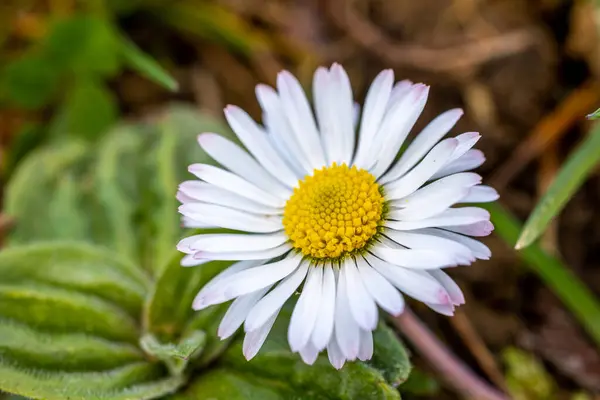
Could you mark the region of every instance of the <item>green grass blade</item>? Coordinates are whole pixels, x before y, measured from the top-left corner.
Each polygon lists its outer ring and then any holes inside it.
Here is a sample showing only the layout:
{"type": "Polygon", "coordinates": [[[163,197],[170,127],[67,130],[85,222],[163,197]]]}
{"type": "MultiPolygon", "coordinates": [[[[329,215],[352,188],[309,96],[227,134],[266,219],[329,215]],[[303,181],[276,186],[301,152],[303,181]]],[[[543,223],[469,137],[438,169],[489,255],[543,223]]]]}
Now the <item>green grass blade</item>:
{"type": "Polygon", "coordinates": [[[155,61],[155,60],[145,53],[131,41],[123,36],[121,42],[121,49],[126,64],[139,73],[154,82],[166,88],[171,91],[177,91],[179,86],[177,81],[155,61]]]}
{"type": "Polygon", "coordinates": [[[597,124],[589,135],[578,147],[565,163],[544,196],[538,203],[525,225],[516,244],[515,249],[521,249],[527,247],[542,234],[552,219],[558,214],[573,195],[582,184],[600,160],[600,124],[597,124]]]}
{"type": "MultiPolygon", "coordinates": [[[[532,245],[518,253],[526,263],[561,300],[570,311],[577,317],[596,344],[600,347],[600,304],[591,291],[558,259],[549,255],[536,245],[532,245]]],[[[506,210],[496,203],[485,206],[491,213],[496,233],[510,245],[514,244],[521,228],[519,222],[506,210]]]]}

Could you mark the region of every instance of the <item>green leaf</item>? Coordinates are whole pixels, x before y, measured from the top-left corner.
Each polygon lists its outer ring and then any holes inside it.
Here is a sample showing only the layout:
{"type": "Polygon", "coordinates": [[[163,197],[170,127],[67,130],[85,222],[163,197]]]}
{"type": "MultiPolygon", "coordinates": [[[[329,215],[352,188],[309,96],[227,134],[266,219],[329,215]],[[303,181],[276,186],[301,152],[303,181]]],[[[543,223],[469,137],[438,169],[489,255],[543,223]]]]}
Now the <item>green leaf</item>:
{"type": "Polygon", "coordinates": [[[116,102],[111,92],[107,90],[103,83],[95,79],[77,79],[67,95],[65,101],[62,105],[59,117],[57,117],[62,119],[62,127],[66,130],[65,134],[71,134],[89,139],[96,139],[110,127],[115,123],[118,113],[116,102]]]}
{"type": "Polygon", "coordinates": [[[182,377],[158,378],[161,372],[158,365],[146,363],[131,364],[111,370],[99,372],[77,372],[69,373],[32,370],[9,364],[0,359],[0,388],[13,393],[37,399],[52,400],[62,400],[66,399],[77,400],[97,399],[108,400],[133,400],[154,399],[173,392],[183,383],[182,377]]]}
{"type": "Polygon", "coordinates": [[[39,284],[19,285],[1,283],[0,288],[0,316],[51,332],[77,332],[96,335],[105,338],[134,343],[137,341],[138,331],[135,321],[120,308],[97,297],[86,295],[70,290],[61,289],[39,284]]]}
{"type": "MultiPolygon", "coordinates": [[[[401,393],[412,394],[419,396],[436,396],[440,393],[440,385],[434,378],[418,369],[412,369],[410,376],[400,389],[401,393]]],[[[436,398],[438,397],[431,397],[436,398]]]]}
{"type": "MultiPolygon", "coordinates": [[[[181,255],[177,253],[158,280],[145,311],[145,325],[149,331],[157,335],[160,340],[167,342],[176,340],[182,333],[189,319],[193,316],[192,301],[201,288],[220,271],[231,263],[215,261],[193,268],[185,268],[180,266],[181,255]]],[[[201,329],[201,326],[195,326],[194,329],[201,329]]]]}
{"type": "Polygon", "coordinates": [[[516,249],[521,249],[529,245],[542,234],[552,219],[558,214],[600,162],[600,124],[598,123],[585,139],[569,157],[544,195],[538,203],[526,223],[515,246],[516,249]]]}
{"type": "Polygon", "coordinates": [[[388,383],[395,387],[405,382],[408,378],[412,370],[412,366],[409,360],[408,352],[393,330],[384,323],[380,323],[377,329],[373,332],[374,350],[373,357],[369,364],[381,372],[388,383]]]}
{"type": "Polygon", "coordinates": [[[600,108],[598,109],[592,113],[589,114],[585,117],[591,120],[594,120],[600,118],[600,108]]]}
{"type": "Polygon", "coordinates": [[[153,334],[146,334],[141,338],[140,343],[141,347],[149,354],[165,362],[172,374],[177,375],[182,373],[187,365],[188,361],[193,354],[201,350],[206,340],[206,334],[201,331],[195,331],[184,337],[177,344],[173,343],[160,343],[153,334]]]}
{"type": "Polygon", "coordinates": [[[89,14],[75,14],[67,18],[57,20],[52,23],[41,47],[44,54],[49,63],[65,71],[69,71],[78,76],[112,76],[117,73],[120,67],[120,45],[117,33],[108,20],[89,14]]]}
{"type": "MultiPolygon", "coordinates": [[[[190,387],[186,389],[183,393],[170,397],[169,400],[271,400],[300,399],[293,392],[289,392],[286,387],[278,387],[277,383],[262,379],[249,375],[223,369],[216,369],[203,374],[194,380],[190,387]]],[[[305,396],[301,399],[310,399],[314,397],[305,396]]]]}
{"type": "Polygon", "coordinates": [[[177,91],[179,86],[177,81],[152,58],[141,50],[135,43],[124,37],[121,37],[121,49],[126,65],[135,70],[143,76],[171,91],[177,91]]]}
{"type": "Polygon", "coordinates": [[[190,358],[192,354],[200,348],[204,344],[206,335],[201,331],[197,331],[188,337],[184,337],[180,343],[176,344],[171,343],[165,344],[160,343],[153,335],[149,334],[144,335],[141,340],[142,346],[146,352],[155,356],[161,359],[165,359],[176,358],[186,360],[190,358]]]}
{"type": "MultiPolygon", "coordinates": [[[[561,261],[545,252],[539,246],[532,245],[518,253],[527,264],[561,300],[570,311],[577,317],[600,348],[600,304],[594,295],[576,275],[567,268],[561,261]]],[[[496,233],[510,246],[514,244],[521,230],[519,222],[498,203],[484,205],[491,212],[491,219],[494,224],[496,233]]]]}
{"type": "Polygon", "coordinates": [[[26,282],[39,283],[92,295],[103,298],[112,303],[118,304],[129,312],[131,316],[137,318],[140,314],[142,305],[149,283],[147,279],[136,266],[123,261],[106,252],[85,244],[73,243],[61,243],[51,242],[12,248],[0,252],[0,274],[3,284],[26,282]]]}
{"type": "Polygon", "coordinates": [[[98,239],[131,260],[138,261],[140,256],[140,247],[138,242],[140,233],[138,224],[132,223],[138,217],[139,211],[137,205],[141,203],[143,183],[140,178],[141,172],[141,164],[139,155],[145,152],[144,142],[146,132],[138,127],[129,124],[116,127],[104,138],[97,152],[97,161],[93,177],[96,182],[96,191],[97,201],[102,209],[102,220],[98,221],[100,226],[95,230],[104,234],[98,239]]]}
{"type": "Polygon", "coordinates": [[[143,361],[143,354],[139,349],[129,344],[108,341],[101,338],[74,333],[54,334],[36,330],[24,325],[0,319],[0,359],[11,360],[27,367],[52,370],[79,371],[88,369],[101,370],[111,369],[129,363],[143,361]]]}
{"type": "MultiPolygon", "coordinates": [[[[0,252],[0,353],[0,390],[6,391],[36,399],[153,399],[172,393],[183,384],[183,377],[177,376],[169,378],[165,366],[157,362],[148,362],[144,353],[136,346],[140,333],[138,321],[149,283],[140,269],[103,250],[84,244],[54,242],[11,248],[0,252]]],[[[187,355],[199,341],[197,335],[180,342],[178,350],[187,355]]]]}
{"type": "Polygon", "coordinates": [[[64,238],[68,236],[71,239],[79,238],[81,221],[77,221],[70,234],[65,236],[65,231],[71,227],[67,221],[54,221],[48,206],[56,192],[57,186],[63,177],[73,170],[74,166],[85,166],[88,161],[87,150],[85,145],[77,141],[71,141],[58,146],[41,149],[33,153],[22,162],[15,172],[6,189],[5,198],[5,212],[16,220],[16,226],[12,229],[8,238],[8,244],[17,244],[40,240],[54,239],[60,234],[64,238]],[[60,226],[55,225],[60,222],[60,226]]]}
{"type": "Polygon", "coordinates": [[[54,65],[48,63],[42,54],[32,51],[13,61],[4,68],[0,82],[0,93],[2,97],[20,107],[31,109],[35,109],[47,105],[56,93],[58,89],[60,81],[60,70],[54,65]]]}

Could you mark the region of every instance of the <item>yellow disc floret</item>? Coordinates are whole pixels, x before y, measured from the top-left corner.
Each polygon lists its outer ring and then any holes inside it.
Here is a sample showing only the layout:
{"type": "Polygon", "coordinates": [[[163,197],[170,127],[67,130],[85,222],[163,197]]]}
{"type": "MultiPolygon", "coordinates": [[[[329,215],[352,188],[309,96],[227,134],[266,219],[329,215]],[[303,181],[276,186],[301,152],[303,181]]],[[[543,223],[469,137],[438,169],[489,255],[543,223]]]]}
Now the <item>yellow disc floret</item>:
{"type": "Polygon", "coordinates": [[[337,258],[347,253],[363,248],[376,233],[382,218],[384,199],[374,178],[369,172],[355,167],[349,168],[346,164],[334,165],[314,171],[313,175],[305,178],[294,191],[285,206],[283,222],[286,232],[295,248],[300,249],[305,255],[317,258],[337,258]]]}

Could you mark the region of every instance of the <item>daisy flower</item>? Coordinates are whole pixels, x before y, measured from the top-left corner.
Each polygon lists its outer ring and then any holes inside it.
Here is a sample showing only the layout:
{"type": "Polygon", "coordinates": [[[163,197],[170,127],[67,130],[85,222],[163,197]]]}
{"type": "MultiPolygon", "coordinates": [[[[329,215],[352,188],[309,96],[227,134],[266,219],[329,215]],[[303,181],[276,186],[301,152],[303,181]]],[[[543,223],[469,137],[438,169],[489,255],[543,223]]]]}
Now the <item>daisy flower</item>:
{"type": "Polygon", "coordinates": [[[182,266],[196,266],[212,260],[237,261],[219,274],[200,291],[192,305],[197,310],[233,300],[219,327],[218,334],[224,340],[241,327],[246,331],[242,349],[247,360],[257,355],[285,302],[299,292],[289,325],[288,339],[291,350],[311,365],[325,348],[332,366],[340,369],[346,361],[371,359],[373,351],[372,331],[377,327],[379,308],[395,316],[404,311],[404,293],[440,313],[452,316],[454,307],[465,302],[460,288],[441,268],[464,265],[492,256],[488,247],[471,237],[487,236],[493,229],[488,211],[468,204],[490,202],[499,196],[493,188],[481,185],[481,176],[469,171],[484,163],[484,153],[472,148],[481,135],[471,132],[443,139],[463,113],[459,108],[444,112],[428,124],[398,157],[401,148],[425,105],[430,87],[405,80],[395,83],[392,70],[381,71],[368,90],[362,114],[354,102],[349,78],[341,66],[335,63],[331,68],[319,68],[314,75],[312,108],[298,80],[285,70],[278,75],[276,89],[260,84],[255,91],[263,112],[263,127],[237,106],[225,107],[226,120],[245,148],[215,133],[201,133],[198,144],[223,168],[205,164],[192,164],[188,170],[199,179],[181,183],[178,194],[185,226],[197,228],[224,227],[231,233],[205,233],[184,238],[177,246],[185,255],[182,266]]]}

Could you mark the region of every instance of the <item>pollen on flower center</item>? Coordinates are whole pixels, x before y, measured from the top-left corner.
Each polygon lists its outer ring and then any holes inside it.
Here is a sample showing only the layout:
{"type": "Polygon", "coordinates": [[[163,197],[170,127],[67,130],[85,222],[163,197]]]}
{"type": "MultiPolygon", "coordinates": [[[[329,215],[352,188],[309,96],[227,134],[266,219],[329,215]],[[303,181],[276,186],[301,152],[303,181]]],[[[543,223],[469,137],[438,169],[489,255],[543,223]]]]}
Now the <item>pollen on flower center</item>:
{"type": "Polygon", "coordinates": [[[376,233],[382,217],[384,200],[374,176],[365,170],[354,167],[350,168],[345,164],[341,165],[334,165],[314,171],[313,175],[305,178],[294,191],[285,206],[283,220],[285,231],[291,240],[294,247],[301,250],[303,254],[317,258],[337,258],[347,253],[363,248],[376,233]]]}

